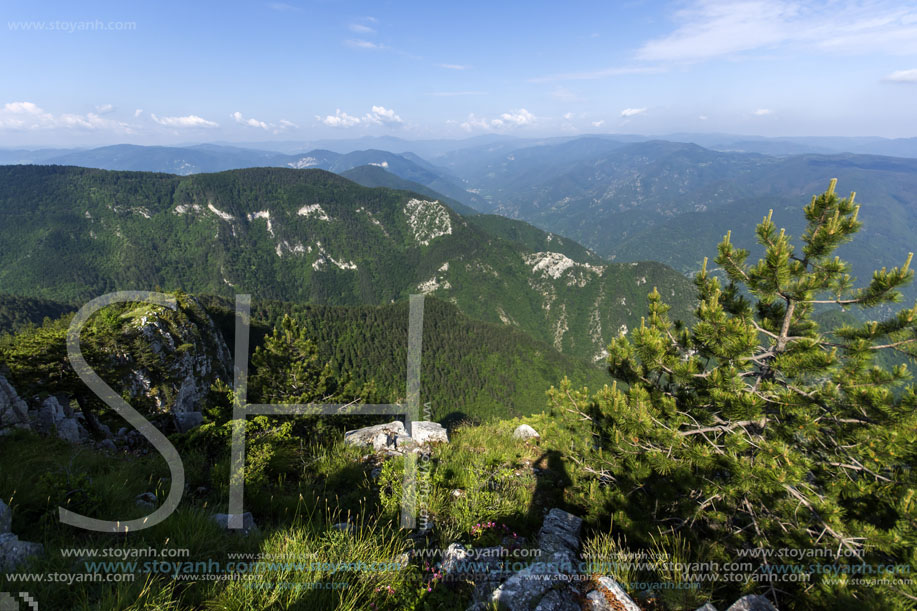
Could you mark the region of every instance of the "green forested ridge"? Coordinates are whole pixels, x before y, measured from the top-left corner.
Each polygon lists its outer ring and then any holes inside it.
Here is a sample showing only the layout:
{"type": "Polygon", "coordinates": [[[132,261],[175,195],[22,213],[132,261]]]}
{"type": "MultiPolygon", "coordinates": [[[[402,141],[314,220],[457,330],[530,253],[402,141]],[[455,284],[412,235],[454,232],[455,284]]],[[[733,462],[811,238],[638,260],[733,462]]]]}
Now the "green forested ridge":
{"type": "MultiPolygon", "coordinates": [[[[453,305],[430,297],[425,302],[422,371],[422,401],[431,403],[434,418],[453,424],[463,420],[475,421],[526,415],[543,410],[546,391],[566,375],[578,384],[600,385],[604,377],[601,369],[567,356],[511,327],[468,319],[453,305]]],[[[408,308],[406,302],[382,306],[323,306],[257,300],[253,302],[251,348],[253,353],[287,314],[291,316],[317,348],[320,363],[327,363],[336,386],[362,387],[372,383],[380,401],[402,401],[405,393],[408,308]]],[[[65,338],[70,315],[0,339],[0,361],[8,369],[12,384],[27,395],[65,392],[79,398],[85,405],[96,404],[89,390],[75,377],[66,359],[65,338]]],[[[89,360],[116,389],[130,372],[124,367],[144,367],[155,384],[163,378],[137,330],[127,324],[148,309],[125,304],[108,308],[89,326],[82,341],[89,360]],[[112,369],[101,355],[114,345],[133,358],[112,369]]],[[[218,326],[229,346],[234,344],[234,303],[222,297],[205,296],[197,298],[218,326]]],[[[176,314],[163,310],[156,317],[186,321],[194,316],[193,302],[181,296],[182,311],[176,314]]]]}
{"type": "MultiPolygon", "coordinates": [[[[429,297],[425,302],[421,377],[422,401],[431,403],[435,419],[453,423],[466,419],[474,421],[531,414],[544,409],[546,391],[565,375],[578,384],[601,383],[605,375],[601,370],[559,353],[555,349],[509,327],[477,321],[464,316],[454,305],[429,297]]],[[[252,307],[252,343],[257,346],[287,313],[304,328],[307,337],[316,343],[322,361],[329,362],[336,377],[348,376],[358,385],[373,382],[381,395],[391,400],[402,400],[405,394],[408,308],[405,302],[383,306],[342,307],[255,300],[252,307]]],[[[233,314],[232,305],[227,299],[202,297],[202,301],[229,340],[232,336],[233,314]]]]}
{"type": "Polygon", "coordinates": [[[77,310],[76,306],[49,300],[0,294],[0,335],[16,331],[31,324],[39,324],[46,318],[54,319],[60,317],[62,314],[77,310]]]}
{"type": "Polygon", "coordinates": [[[665,266],[648,263],[598,265],[593,257],[579,261],[561,254],[578,250],[566,240],[559,250],[535,252],[532,248],[549,247],[549,237],[533,239],[531,229],[518,235],[524,243],[513,241],[514,234],[486,220],[480,225],[430,200],[422,200],[407,192],[363,187],[325,171],[263,168],[186,176],[35,166],[7,166],[0,169],[0,292],[69,302],[88,299],[110,291],[163,289],[223,295],[248,292],[259,298],[338,305],[383,304],[423,291],[456,304],[465,313],[480,320],[511,325],[572,355],[597,359],[610,337],[639,323],[639,311],[646,307],[646,294],[656,284],[675,305],[676,312],[690,317],[689,281],[665,266]]]}

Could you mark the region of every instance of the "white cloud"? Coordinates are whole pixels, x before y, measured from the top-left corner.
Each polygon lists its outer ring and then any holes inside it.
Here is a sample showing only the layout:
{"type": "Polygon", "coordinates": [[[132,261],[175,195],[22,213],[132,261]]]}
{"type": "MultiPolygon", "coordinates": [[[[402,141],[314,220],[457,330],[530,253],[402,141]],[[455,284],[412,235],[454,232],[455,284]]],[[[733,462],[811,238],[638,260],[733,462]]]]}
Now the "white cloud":
{"type": "Polygon", "coordinates": [[[643,114],[647,112],[647,108],[626,108],[621,111],[620,116],[627,118],[632,117],[643,114]]]}
{"type": "Polygon", "coordinates": [[[270,126],[266,123],[253,118],[245,119],[241,112],[236,111],[230,115],[237,123],[251,127],[260,128],[266,130],[270,129],[270,126]]]}
{"type": "Polygon", "coordinates": [[[291,129],[295,129],[299,127],[297,124],[285,119],[281,119],[278,123],[278,128],[282,130],[291,129]]]}
{"type": "Polygon", "coordinates": [[[885,81],[900,83],[917,83],[917,69],[911,69],[907,70],[899,70],[891,73],[884,78],[885,81]]]}
{"type": "Polygon", "coordinates": [[[394,110],[385,108],[381,106],[372,106],[371,111],[364,116],[364,121],[371,123],[392,125],[403,123],[401,117],[396,114],[394,110]]]}
{"type": "Polygon", "coordinates": [[[603,120],[600,120],[592,122],[592,126],[597,128],[602,126],[606,122],[603,120]]]}
{"type": "Polygon", "coordinates": [[[46,111],[33,102],[7,102],[0,110],[0,128],[18,130],[55,129],[59,128],[68,129],[109,130],[121,133],[132,133],[131,126],[123,122],[104,118],[97,113],[89,113],[85,115],[70,113],[65,113],[57,115],[46,111]]]}
{"type": "Polygon", "coordinates": [[[525,109],[521,108],[510,112],[503,113],[497,118],[489,119],[475,115],[474,113],[469,114],[468,119],[460,124],[461,128],[466,131],[471,131],[475,129],[492,130],[497,130],[507,127],[519,127],[533,124],[537,121],[537,117],[525,109]]]}
{"type": "Polygon", "coordinates": [[[574,113],[570,112],[568,112],[563,115],[562,114],[563,119],[570,121],[574,116],[574,113]]]}
{"type": "Polygon", "coordinates": [[[440,63],[442,64],[438,64],[437,63],[438,67],[446,69],[453,70],[461,71],[469,69],[469,66],[457,64],[440,63]]]}
{"type": "Polygon", "coordinates": [[[324,125],[331,127],[351,127],[360,124],[361,120],[357,117],[349,115],[339,109],[336,109],[335,115],[329,115],[323,118],[317,117],[324,125]]]}
{"type": "Polygon", "coordinates": [[[698,118],[699,120],[704,121],[708,120],[708,116],[704,115],[699,115],[698,118]]]}
{"type": "Polygon", "coordinates": [[[641,74],[653,74],[666,71],[663,67],[649,66],[633,66],[629,67],[616,67],[601,69],[590,71],[565,73],[549,75],[529,79],[529,82],[536,83],[543,83],[567,80],[594,80],[617,76],[641,74]]]}
{"type": "Polygon", "coordinates": [[[319,116],[317,119],[327,126],[332,127],[353,127],[359,125],[384,125],[391,126],[403,123],[403,119],[392,109],[373,105],[371,111],[365,114],[362,118],[348,114],[337,108],[335,115],[328,115],[323,118],[319,116]]]}
{"type": "Polygon", "coordinates": [[[359,39],[349,39],[344,43],[351,47],[356,48],[374,50],[381,50],[387,48],[385,45],[376,43],[370,41],[359,39]]]}
{"type": "Polygon", "coordinates": [[[111,113],[115,110],[114,106],[111,104],[103,104],[95,106],[96,113],[100,115],[111,113]]]}
{"type": "Polygon", "coordinates": [[[370,34],[375,32],[375,29],[366,25],[361,24],[357,23],[352,23],[347,27],[353,32],[363,34],[370,34]]]}
{"type": "Polygon", "coordinates": [[[524,125],[530,125],[536,121],[536,117],[524,108],[507,113],[500,114],[500,118],[504,121],[508,123],[521,126],[524,125]]]}
{"type": "Polygon", "coordinates": [[[799,0],[693,0],[688,6],[673,15],[678,27],[668,35],[646,42],[637,52],[636,57],[643,61],[693,62],[789,45],[832,52],[867,53],[877,51],[903,55],[917,52],[917,11],[892,0],[862,0],[806,2],[799,0]]]}
{"type": "Polygon", "coordinates": [[[208,128],[219,127],[218,123],[207,120],[197,115],[193,115],[170,117],[160,117],[151,113],[150,117],[155,122],[161,125],[169,127],[190,128],[208,128]]]}
{"type": "Polygon", "coordinates": [[[766,116],[771,115],[773,114],[773,110],[765,108],[759,108],[761,109],[757,109],[752,113],[756,116],[766,116]]]}
{"type": "Polygon", "coordinates": [[[139,109],[139,108],[134,111],[134,117],[136,118],[140,117],[143,112],[143,109],[139,109]]]}

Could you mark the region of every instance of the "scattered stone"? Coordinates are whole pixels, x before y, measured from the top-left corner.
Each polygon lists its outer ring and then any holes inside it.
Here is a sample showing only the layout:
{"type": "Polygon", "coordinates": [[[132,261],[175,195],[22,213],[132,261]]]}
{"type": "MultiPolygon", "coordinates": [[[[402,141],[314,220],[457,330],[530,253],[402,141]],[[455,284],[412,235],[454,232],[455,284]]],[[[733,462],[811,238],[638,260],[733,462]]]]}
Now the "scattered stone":
{"type": "Polygon", "coordinates": [[[513,433],[513,438],[516,439],[525,440],[535,438],[540,438],[539,433],[535,429],[530,426],[526,424],[517,426],[513,433]]]}
{"type": "MultiPolygon", "coordinates": [[[[248,534],[257,528],[252,515],[250,512],[245,512],[241,515],[242,521],[242,526],[241,533],[248,534]]],[[[222,529],[234,531],[239,529],[231,529],[229,526],[230,514],[220,513],[211,517],[222,529]]]]}
{"type": "Polygon", "coordinates": [[[152,508],[157,506],[158,502],[157,498],[155,494],[151,492],[142,493],[136,497],[135,504],[139,506],[144,507],[152,508]]]}
{"type": "Polygon", "coordinates": [[[99,449],[106,450],[112,452],[116,452],[117,448],[116,444],[110,439],[105,439],[99,443],[98,446],[99,449]]]}
{"type": "Polygon", "coordinates": [[[350,533],[354,531],[355,527],[351,524],[347,522],[341,522],[335,523],[332,527],[333,529],[341,531],[341,532],[350,533]]]}
{"type": "Polygon", "coordinates": [[[31,558],[39,555],[43,553],[43,546],[38,543],[20,541],[17,536],[8,532],[0,535],[0,572],[7,572],[12,571],[31,558]]]}
{"type": "Polygon", "coordinates": [[[56,433],[59,438],[69,443],[76,444],[83,442],[88,441],[89,437],[88,433],[77,420],[76,418],[71,417],[62,419],[55,424],[56,433]]]}
{"type": "Polygon", "coordinates": [[[598,579],[598,587],[588,592],[586,596],[587,602],[585,609],[591,611],[640,611],[640,607],[628,596],[626,592],[615,580],[608,576],[603,576],[598,579]]]}
{"type": "Polygon", "coordinates": [[[10,572],[30,558],[43,553],[43,546],[38,543],[20,541],[16,535],[11,532],[12,514],[11,508],[0,500],[0,572],[10,572]]]}
{"type": "Polygon", "coordinates": [[[411,435],[416,443],[423,445],[431,443],[448,443],[449,441],[446,429],[438,423],[429,421],[413,421],[411,427],[411,435]]]}
{"type": "Polygon", "coordinates": [[[464,495],[464,494],[463,490],[459,489],[454,489],[451,494],[454,498],[458,498],[464,495]]]}
{"type": "Polygon", "coordinates": [[[444,553],[441,563],[441,570],[444,575],[451,573],[461,566],[460,564],[466,561],[469,557],[469,553],[466,547],[459,543],[451,543],[444,553]]]}
{"type": "Polygon", "coordinates": [[[512,575],[494,591],[490,599],[490,603],[496,603],[499,608],[509,611],[528,611],[537,605],[547,592],[560,583],[563,578],[561,574],[556,572],[547,562],[537,562],[512,575]]]}
{"type": "Polygon", "coordinates": [[[582,607],[575,602],[576,598],[576,591],[570,586],[566,586],[561,590],[553,590],[547,593],[541,600],[533,611],[581,611],[582,607]]]}
{"type": "Polygon", "coordinates": [[[777,611],[776,607],[769,602],[765,597],[757,595],[746,595],[729,607],[726,611],[777,611]]]}
{"type": "Polygon", "coordinates": [[[707,602],[709,603],[706,603],[702,606],[695,610],[696,611],[718,611],[716,607],[711,603],[707,602]]]}
{"type": "Polygon", "coordinates": [[[382,472],[382,468],[380,467],[374,467],[370,472],[370,477],[372,480],[376,480],[380,477],[382,472]]]}
{"type": "Polygon", "coordinates": [[[123,437],[127,436],[129,429],[126,427],[120,427],[116,434],[117,437],[123,437]]]}

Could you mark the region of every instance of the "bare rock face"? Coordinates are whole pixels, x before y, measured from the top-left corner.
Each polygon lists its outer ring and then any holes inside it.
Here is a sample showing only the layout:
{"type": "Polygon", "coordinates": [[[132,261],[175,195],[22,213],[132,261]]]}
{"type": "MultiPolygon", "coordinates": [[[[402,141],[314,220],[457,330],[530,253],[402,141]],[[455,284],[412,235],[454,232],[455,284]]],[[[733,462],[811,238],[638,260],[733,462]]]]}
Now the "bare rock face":
{"type": "Polygon", "coordinates": [[[582,519],[565,511],[556,508],[550,510],[546,516],[538,536],[539,546],[544,556],[551,557],[559,554],[568,562],[572,564],[577,556],[580,543],[579,533],[582,525],[582,519]]]}
{"type": "Polygon", "coordinates": [[[201,305],[193,297],[182,297],[180,307],[175,309],[157,306],[148,306],[138,309],[123,334],[125,342],[145,344],[154,357],[141,363],[136,360],[136,355],[127,352],[125,364],[130,370],[123,381],[138,409],[151,415],[170,414],[179,432],[185,432],[203,423],[201,405],[216,378],[231,379],[232,355],[216,326],[201,305]]]}
{"type": "Polygon", "coordinates": [[[16,391],[4,376],[0,375],[0,435],[9,430],[17,428],[26,429],[30,429],[30,422],[27,403],[19,397],[16,391]]]}

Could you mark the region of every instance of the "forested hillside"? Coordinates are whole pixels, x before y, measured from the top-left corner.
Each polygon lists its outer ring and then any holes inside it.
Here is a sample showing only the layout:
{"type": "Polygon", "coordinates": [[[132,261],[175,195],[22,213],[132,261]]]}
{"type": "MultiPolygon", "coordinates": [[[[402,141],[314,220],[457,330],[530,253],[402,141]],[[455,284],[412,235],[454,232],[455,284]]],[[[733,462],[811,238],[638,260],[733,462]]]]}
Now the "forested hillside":
{"type": "Polygon", "coordinates": [[[657,263],[604,264],[566,239],[506,228],[506,223],[463,218],[437,200],[402,191],[363,187],[325,171],[265,168],[186,176],[35,166],[0,167],[0,292],[63,301],[83,300],[114,290],[159,288],[229,296],[246,291],[260,298],[334,305],[386,304],[420,291],[455,303],[463,313],[479,320],[510,325],[569,354],[588,359],[599,358],[610,337],[639,323],[647,294],[655,284],[665,291],[682,317],[691,316],[690,282],[677,272],[657,263]]]}

